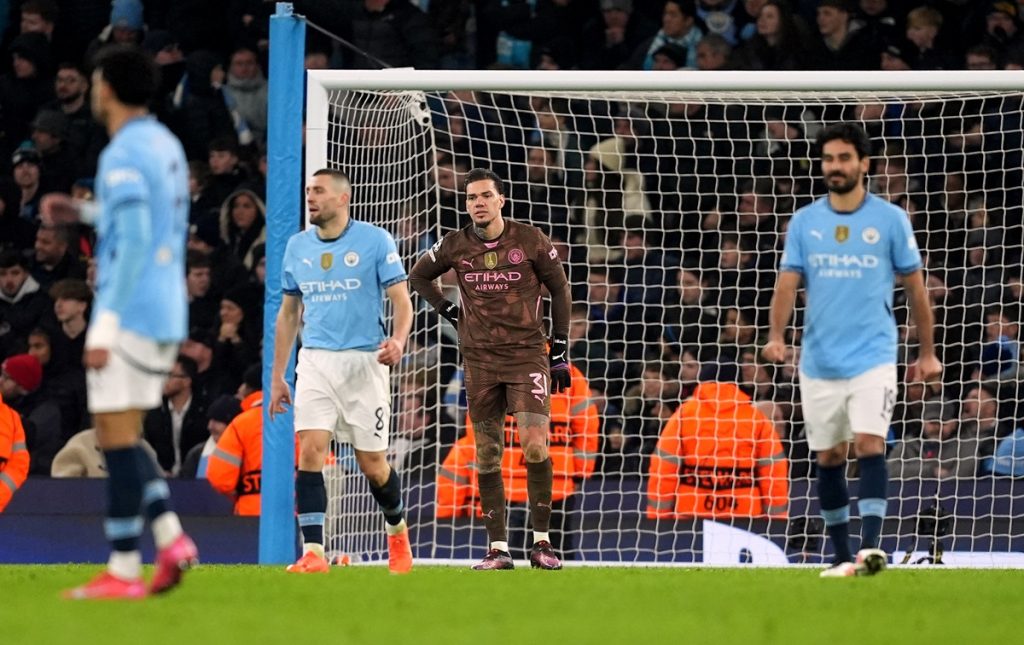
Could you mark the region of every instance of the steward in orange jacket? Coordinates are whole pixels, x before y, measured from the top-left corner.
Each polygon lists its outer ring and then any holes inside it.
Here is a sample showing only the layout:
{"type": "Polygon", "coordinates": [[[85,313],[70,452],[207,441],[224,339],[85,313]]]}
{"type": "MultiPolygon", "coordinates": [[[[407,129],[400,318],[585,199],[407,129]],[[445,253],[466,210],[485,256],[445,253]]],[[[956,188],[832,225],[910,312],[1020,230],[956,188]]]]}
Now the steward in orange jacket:
{"type": "Polygon", "coordinates": [[[769,516],[783,519],[787,516],[789,491],[788,463],[772,422],[752,405],[751,398],[734,383],[706,381],[699,384],[692,397],[683,403],[670,418],[663,429],[650,463],[647,518],[703,517],[720,518],[769,516]]]}
{"type": "MultiPolygon", "coordinates": [[[[562,501],[576,492],[576,479],[586,479],[593,473],[599,448],[599,420],[596,405],[591,401],[589,385],[584,375],[574,365],[570,365],[571,387],[563,392],[551,394],[550,439],[549,451],[553,475],[552,503],[562,501]]],[[[455,444],[437,472],[437,495],[436,518],[448,518],[480,514],[473,425],[467,415],[466,435],[455,444]]],[[[505,419],[506,441],[502,462],[506,498],[509,503],[528,503],[527,482],[525,455],[514,438],[516,426],[514,417],[510,415],[505,419]]]]}
{"type": "Polygon", "coordinates": [[[30,458],[26,443],[26,439],[20,415],[13,409],[4,403],[0,396],[0,513],[4,510],[16,491],[24,482],[29,472],[30,458]]]}
{"type": "MultiPolygon", "coordinates": [[[[235,500],[234,514],[256,516],[260,515],[262,450],[262,392],[258,391],[247,396],[242,402],[242,412],[232,420],[221,436],[213,453],[208,459],[207,478],[213,488],[235,500]]],[[[297,459],[298,457],[298,438],[296,434],[295,445],[297,459]]]]}

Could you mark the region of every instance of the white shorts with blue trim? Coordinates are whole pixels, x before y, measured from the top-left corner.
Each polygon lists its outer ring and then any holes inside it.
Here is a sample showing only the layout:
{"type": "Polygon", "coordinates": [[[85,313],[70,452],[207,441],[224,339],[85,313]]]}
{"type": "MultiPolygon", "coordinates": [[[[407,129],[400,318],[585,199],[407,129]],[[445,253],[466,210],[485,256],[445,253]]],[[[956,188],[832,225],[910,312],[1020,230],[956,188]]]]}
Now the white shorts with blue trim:
{"type": "Polygon", "coordinates": [[[315,429],[331,431],[339,442],[351,444],[357,451],[378,452],[388,449],[391,409],[390,388],[390,368],[377,361],[378,351],[344,350],[338,351],[302,348],[299,353],[296,371],[297,378],[294,405],[294,422],[296,432],[315,429]]]}
{"type": "Polygon", "coordinates": [[[801,403],[808,445],[811,450],[822,451],[853,440],[855,434],[867,434],[884,438],[888,436],[891,419],[897,396],[897,372],[895,364],[883,364],[851,378],[845,379],[815,379],[800,372],[801,403]]]}

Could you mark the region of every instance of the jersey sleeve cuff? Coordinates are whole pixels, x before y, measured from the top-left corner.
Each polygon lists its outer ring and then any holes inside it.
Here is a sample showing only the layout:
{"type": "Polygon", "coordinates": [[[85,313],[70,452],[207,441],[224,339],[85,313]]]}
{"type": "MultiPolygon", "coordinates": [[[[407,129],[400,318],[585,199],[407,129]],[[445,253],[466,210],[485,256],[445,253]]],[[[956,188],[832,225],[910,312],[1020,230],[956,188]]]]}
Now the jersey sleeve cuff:
{"type": "Polygon", "coordinates": [[[404,282],[408,279],[407,276],[401,275],[403,276],[398,276],[382,283],[383,288],[386,289],[394,285],[399,283],[404,282]]]}
{"type": "Polygon", "coordinates": [[[896,272],[901,275],[908,275],[913,273],[923,268],[921,262],[906,268],[896,267],[896,272]]]}
{"type": "Polygon", "coordinates": [[[790,272],[794,273],[803,274],[804,272],[803,268],[798,266],[790,265],[781,265],[779,268],[780,271],[790,272]]]}
{"type": "Polygon", "coordinates": [[[109,349],[114,346],[120,327],[120,316],[113,311],[105,310],[97,313],[96,317],[89,326],[85,341],[85,349],[109,349]]]}
{"type": "Polygon", "coordinates": [[[282,292],[287,295],[294,296],[301,296],[302,294],[301,289],[282,289],[282,292]]]}

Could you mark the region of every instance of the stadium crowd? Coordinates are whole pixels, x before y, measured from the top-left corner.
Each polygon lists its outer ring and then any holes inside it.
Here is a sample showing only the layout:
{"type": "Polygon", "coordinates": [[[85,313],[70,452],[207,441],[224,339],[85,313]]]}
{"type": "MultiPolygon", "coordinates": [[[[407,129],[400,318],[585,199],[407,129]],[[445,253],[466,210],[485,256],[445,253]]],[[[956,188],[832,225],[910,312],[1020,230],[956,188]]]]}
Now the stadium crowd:
{"type": "MultiPolygon", "coordinates": [[[[600,417],[600,474],[644,474],[666,423],[696,389],[702,373],[729,373],[773,425],[785,451],[791,478],[808,477],[811,464],[802,434],[795,356],[780,368],[759,359],[773,279],[789,215],[821,193],[811,141],[821,124],[845,118],[865,124],[875,145],[870,188],[909,212],[923,250],[945,372],[942,382],[918,383],[909,374],[894,419],[889,463],[894,477],[964,477],[1010,471],[993,458],[1024,416],[1019,388],[1022,281],[1022,106],[1016,98],[795,107],[700,103],[626,105],[461,93],[450,96],[437,113],[436,202],[418,205],[447,231],[462,224],[461,177],[473,165],[489,165],[508,180],[511,215],[545,228],[559,249],[573,288],[571,356],[590,384],[600,417]]],[[[97,157],[107,135],[89,114],[90,59],[109,43],[137,43],[154,55],[163,73],[163,94],[152,111],[181,138],[190,162],[192,204],[186,277],[191,331],[166,387],[164,405],[147,416],[145,436],[168,475],[203,472],[216,438],[237,413],[221,397],[245,398],[259,388],[251,367],[260,361],[263,315],[267,106],[267,23],[274,4],[255,0],[32,0],[0,4],[0,184],[0,396],[23,420],[32,477],[57,474],[60,450],[89,425],[81,360],[92,292],[92,230],[39,225],[41,195],[56,191],[91,200],[97,157]]],[[[411,65],[429,68],[853,70],[1024,69],[1023,3],[950,0],[432,0],[295,1],[296,11],[352,42],[351,48],[309,30],[305,65],[311,69],[411,65]]],[[[396,394],[396,440],[406,464],[435,469],[462,431],[464,411],[432,394],[460,385],[455,344],[418,333],[408,359],[411,364],[432,352],[439,356],[396,394]]],[[[434,222],[410,218],[393,232],[409,265],[438,238],[434,222]]],[[[423,308],[413,329],[427,330],[435,320],[423,308]]],[[[907,349],[913,353],[913,329],[902,324],[907,349]]],[[[907,309],[898,301],[895,315],[904,323],[907,309]]]]}

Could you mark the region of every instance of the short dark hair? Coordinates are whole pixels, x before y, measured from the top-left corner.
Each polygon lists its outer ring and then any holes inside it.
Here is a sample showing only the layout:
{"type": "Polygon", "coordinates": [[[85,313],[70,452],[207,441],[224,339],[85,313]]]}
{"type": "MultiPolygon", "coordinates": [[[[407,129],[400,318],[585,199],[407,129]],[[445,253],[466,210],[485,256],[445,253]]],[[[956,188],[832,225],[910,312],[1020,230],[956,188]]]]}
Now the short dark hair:
{"type": "Polygon", "coordinates": [[[38,15],[47,22],[54,23],[59,15],[59,8],[54,0],[28,0],[20,5],[20,12],[23,14],[34,14],[38,15]]]}
{"type": "Polygon", "coordinates": [[[322,176],[329,176],[335,183],[343,186],[347,185],[349,190],[351,190],[351,181],[348,175],[343,170],[328,168],[322,168],[313,173],[313,177],[322,176]]]}
{"type": "Polygon", "coordinates": [[[99,71],[101,78],[108,83],[119,101],[127,106],[145,107],[155,98],[160,84],[160,76],[159,69],[151,56],[139,47],[131,45],[112,45],[101,50],[94,62],[94,69],[99,71]]]}
{"type": "Polygon", "coordinates": [[[8,249],[0,252],[0,269],[7,269],[19,266],[27,270],[31,267],[28,260],[20,251],[14,249],[8,249]]]}
{"type": "Polygon", "coordinates": [[[89,83],[89,75],[81,64],[71,61],[64,61],[58,64],[57,71],[72,70],[81,75],[89,83]]]}
{"type": "Polygon", "coordinates": [[[497,191],[500,195],[504,195],[504,189],[503,182],[497,174],[488,168],[474,168],[466,173],[464,180],[463,189],[466,190],[469,184],[477,181],[488,180],[492,181],[497,191]]]}
{"type": "Polygon", "coordinates": [[[83,280],[71,278],[67,278],[58,281],[52,285],[49,291],[49,295],[53,300],[64,299],[69,299],[87,303],[91,303],[93,298],[93,294],[87,283],[83,280]]]}
{"type": "Polygon", "coordinates": [[[198,373],[198,365],[196,361],[189,357],[183,354],[178,354],[175,361],[181,366],[182,370],[189,379],[195,379],[198,373]]]}
{"type": "Polygon", "coordinates": [[[186,254],[186,274],[193,269],[204,268],[212,268],[212,261],[210,257],[194,250],[189,250],[186,254]]]}
{"type": "Polygon", "coordinates": [[[820,156],[825,145],[830,141],[841,140],[854,146],[859,158],[869,157],[871,148],[870,140],[862,127],[852,122],[842,122],[830,125],[821,130],[817,138],[816,144],[820,156]]]}
{"type": "Polygon", "coordinates": [[[239,147],[235,137],[227,136],[213,138],[208,145],[208,151],[211,152],[216,151],[229,152],[237,157],[239,154],[239,147]]]}

